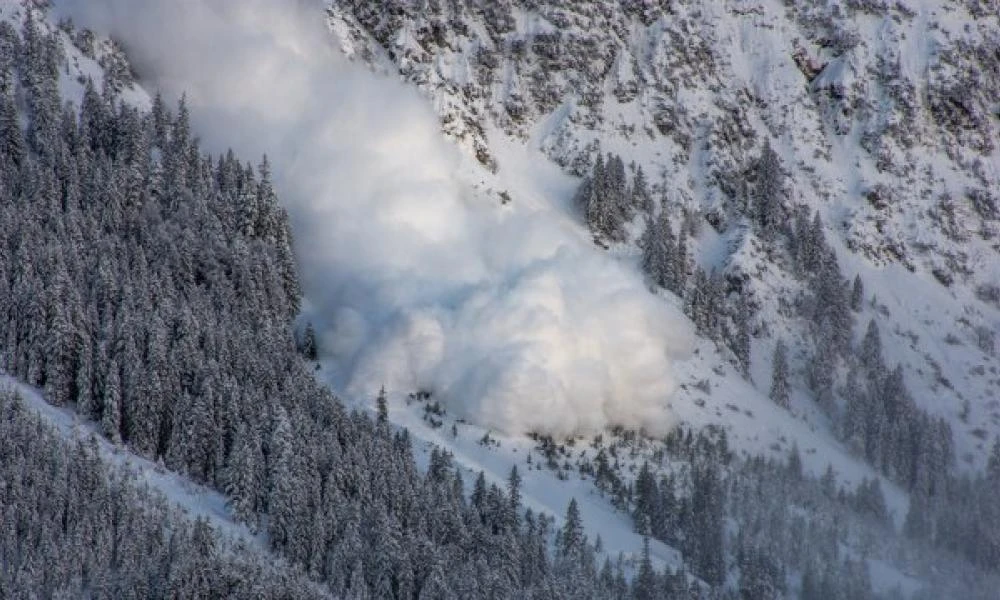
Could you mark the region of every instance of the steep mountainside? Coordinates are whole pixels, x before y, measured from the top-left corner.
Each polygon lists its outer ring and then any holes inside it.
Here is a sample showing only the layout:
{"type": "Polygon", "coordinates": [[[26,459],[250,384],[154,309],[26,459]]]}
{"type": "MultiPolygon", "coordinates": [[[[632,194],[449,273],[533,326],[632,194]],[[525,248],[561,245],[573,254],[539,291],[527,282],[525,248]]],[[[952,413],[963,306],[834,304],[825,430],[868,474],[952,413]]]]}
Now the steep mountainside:
{"type": "MultiPolygon", "coordinates": [[[[334,0],[327,9],[327,24],[342,53],[380,73],[399,77],[420,89],[437,110],[442,130],[479,162],[500,204],[537,203],[542,185],[525,185],[524,156],[539,152],[581,181],[575,198],[548,195],[556,214],[568,207],[572,218],[589,225],[597,250],[645,272],[649,286],[669,303],[682,305],[702,339],[693,358],[672,367],[684,382],[670,398],[667,411],[680,423],[718,433],[741,454],[800,460],[813,475],[869,494],[872,471],[881,474],[891,519],[907,538],[927,540],[978,562],[997,553],[995,541],[974,542],[971,554],[952,535],[979,535],[945,514],[960,505],[972,524],[995,523],[988,484],[958,483],[951,474],[979,475],[1000,468],[1000,377],[996,340],[1000,325],[1000,103],[1000,12],[992,2],[663,2],[389,2],[379,4],[334,0]]],[[[685,564],[710,582],[712,567],[667,525],[651,526],[644,505],[644,460],[662,483],[695,466],[671,445],[641,449],[620,432],[593,439],[574,465],[618,506],[631,510],[637,528],[683,551],[685,564]],[[619,480],[600,475],[609,455],[619,480]]],[[[934,575],[888,558],[868,564],[878,588],[912,592],[934,575]]],[[[773,544],[783,527],[758,540],[759,524],[730,496],[726,510],[741,532],[725,546],[745,558],[739,544],[773,544]]],[[[561,478],[571,471],[573,451],[544,438],[538,448],[561,478]]],[[[432,431],[448,420],[432,402],[425,431],[412,419],[406,421],[420,436],[467,451],[432,431]]],[[[844,533],[848,553],[872,551],[866,534],[844,533]]],[[[752,462],[730,467],[727,480],[735,491],[752,462]]],[[[883,545],[874,555],[887,557],[897,552],[883,545]]],[[[776,560],[795,572],[794,557],[776,560]]],[[[963,568],[949,562],[950,581],[963,568]]],[[[797,592],[808,597],[805,573],[797,592]]]]}
{"type": "Polygon", "coordinates": [[[995,3],[752,3],[332,0],[327,7],[281,0],[63,0],[54,9],[99,32],[54,17],[47,0],[0,0],[0,449],[0,595],[391,598],[712,599],[993,598],[1000,587],[1000,394],[996,334],[1000,328],[999,151],[1000,26],[995,3]]]}
{"type": "Polygon", "coordinates": [[[871,317],[880,327],[889,364],[900,363],[918,405],[955,423],[956,444],[964,465],[983,466],[988,442],[1000,429],[995,337],[1000,325],[1000,151],[996,143],[1000,129],[1000,26],[995,3],[970,1],[809,3],[747,2],[592,3],[566,2],[359,2],[336,0],[328,11],[329,25],[345,53],[416,84],[433,100],[444,129],[489,168],[497,169],[494,146],[507,137],[539,149],[573,174],[586,175],[597,156],[609,151],[644,169],[653,197],[676,220],[694,221],[691,254],[708,271],[718,269],[756,311],[753,324],[753,380],[766,392],[771,352],[779,335],[790,339],[794,371],[807,367],[819,351],[789,309],[802,290],[787,253],[766,228],[754,226],[761,157],[767,144],[777,152],[780,174],[775,224],[819,212],[824,234],[848,279],[860,274],[866,301],[854,332],[859,337],[871,317]]]}

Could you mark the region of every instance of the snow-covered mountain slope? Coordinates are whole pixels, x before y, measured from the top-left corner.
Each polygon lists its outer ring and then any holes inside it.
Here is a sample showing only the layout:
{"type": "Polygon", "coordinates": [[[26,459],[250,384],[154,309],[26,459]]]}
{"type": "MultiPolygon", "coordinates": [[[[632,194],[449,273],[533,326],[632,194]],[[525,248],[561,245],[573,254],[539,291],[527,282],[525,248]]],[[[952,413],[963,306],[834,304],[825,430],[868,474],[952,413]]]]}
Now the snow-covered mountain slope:
{"type": "MultiPolygon", "coordinates": [[[[749,380],[736,371],[729,349],[702,342],[692,358],[671,365],[680,386],[667,400],[672,423],[725,429],[733,447],[748,455],[786,456],[792,446],[800,448],[806,468],[818,476],[830,464],[841,481],[854,485],[875,474],[856,441],[844,442],[842,415],[850,401],[854,357],[830,361],[834,407],[818,398],[813,381],[816,364],[825,362],[815,332],[797,308],[810,293],[783,244],[751,222],[765,145],[776,150],[782,174],[780,212],[788,223],[798,214],[820,216],[823,236],[848,280],[859,276],[864,292],[854,311],[852,346],[859,349],[869,320],[879,327],[885,364],[901,366],[906,388],[916,405],[951,428],[959,470],[981,472],[1000,427],[997,333],[1000,329],[998,213],[1000,45],[998,10],[986,2],[914,2],[880,3],[675,2],[659,6],[607,3],[391,3],[384,5],[335,0],[328,9],[328,24],[343,53],[379,72],[396,75],[420,88],[439,114],[442,129],[493,175],[480,175],[515,205],[545,199],[554,215],[584,220],[567,191],[533,194],[522,167],[541,153],[573,175],[587,176],[595,159],[608,151],[643,169],[658,203],[677,222],[693,223],[690,252],[699,267],[718,271],[753,310],[749,380]],[[792,395],[787,410],[771,403],[772,355],[779,338],[790,345],[792,395]]],[[[635,266],[642,221],[629,224],[625,243],[612,244],[607,253],[635,266]]],[[[910,506],[908,493],[882,480],[898,527],[910,506]]],[[[676,304],[678,298],[664,292],[663,301],[676,304]]]]}
{"type": "MultiPolygon", "coordinates": [[[[971,20],[975,6],[916,7],[854,4],[818,15],[775,4],[673,5],[665,10],[553,3],[528,10],[494,3],[472,8],[337,2],[326,16],[342,52],[387,73],[399,72],[431,98],[445,131],[470,152],[457,158],[439,142],[418,98],[401,87],[340,63],[312,34],[299,36],[297,15],[260,26],[271,10],[212,9],[202,16],[235,15],[240,31],[203,19],[204,34],[218,28],[237,53],[207,61],[207,36],[195,36],[173,55],[171,32],[198,30],[190,21],[155,23],[163,2],[148,14],[127,6],[112,21],[148,69],[146,76],[175,95],[189,90],[194,122],[212,146],[234,135],[244,151],[272,152],[277,190],[297,211],[298,257],[306,267],[307,316],[320,326],[321,375],[348,400],[366,408],[383,381],[390,388],[390,419],[413,432],[424,461],[437,446],[447,448],[467,471],[502,485],[512,465],[522,468],[524,505],[559,516],[571,498],[578,499],[589,535],[601,537],[608,555],[641,556],[633,486],[642,463],[656,462],[657,475],[689,477],[694,461],[664,460],[660,437],[675,425],[718,433],[741,454],[786,461],[798,451],[806,472],[818,477],[830,466],[843,504],[868,479],[880,478],[892,526],[902,529],[911,499],[842,439],[837,411],[818,402],[808,379],[818,351],[809,322],[793,309],[809,291],[786,250],[747,217],[764,146],[776,149],[782,166],[781,214],[818,213],[843,273],[860,276],[866,292],[852,315],[856,348],[870,318],[882,329],[882,354],[888,364],[902,363],[907,387],[918,405],[952,425],[962,466],[979,471],[1000,424],[994,333],[998,326],[996,222],[996,117],[990,87],[958,99],[949,89],[995,67],[995,14],[971,20]],[[719,270],[753,310],[750,372],[741,375],[731,349],[704,338],[692,341],[678,296],[644,286],[635,242],[646,224],[635,218],[621,242],[595,244],[573,199],[578,179],[604,151],[642,167],[666,213],[691,224],[690,252],[697,267],[719,270]],[[617,509],[587,471],[598,454],[622,442],[629,451],[614,466],[630,491],[617,509]],[[780,337],[791,347],[791,396],[786,408],[771,402],[772,351],[780,337]],[[523,435],[539,432],[567,439],[556,460],[539,454],[551,440],[523,435]],[[646,435],[602,429],[622,424],[646,435]]],[[[848,558],[863,558],[878,590],[917,590],[928,575],[892,553],[907,547],[894,536],[874,553],[853,519],[834,546],[848,558]]],[[[676,548],[654,541],[650,548],[655,564],[700,569],[681,539],[676,548]]],[[[726,521],[731,583],[751,570],[735,558],[745,522],[726,521]]],[[[105,57],[76,40],[69,87],[105,57]]],[[[221,496],[204,502],[180,494],[180,501],[225,522],[221,496]]],[[[833,365],[841,411],[850,360],[833,365]]],[[[805,502],[788,508],[796,514],[814,509],[805,502]]],[[[805,566],[789,571],[794,589],[805,566]]]]}
{"type": "MultiPolygon", "coordinates": [[[[995,6],[979,2],[870,2],[791,4],[772,2],[674,2],[662,6],[545,2],[527,8],[513,3],[393,3],[389,6],[338,0],[328,10],[330,28],[344,52],[382,72],[397,73],[420,88],[433,101],[445,131],[501,178],[513,176],[495,148],[514,143],[538,149],[570,172],[583,175],[597,154],[611,151],[643,167],[657,196],[673,214],[692,213],[708,221],[691,245],[698,263],[745,279],[751,303],[758,308],[752,372],[756,387],[766,393],[770,377],[770,355],[779,334],[792,342],[794,364],[802,367],[813,350],[800,333],[802,326],[780,308],[800,291],[782,261],[740,219],[753,185],[755,163],[766,140],[778,153],[786,179],[782,204],[789,215],[795,205],[820,214],[845,276],[861,275],[867,301],[856,321],[861,332],[870,317],[879,322],[888,364],[902,363],[907,384],[919,406],[954,423],[956,449],[962,465],[981,469],[989,443],[1000,430],[995,333],[1000,330],[998,216],[1000,165],[998,106],[1000,26],[995,6]]],[[[815,429],[826,427],[803,394],[792,408],[815,429]]],[[[730,423],[724,409],[715,420],[730,423]]]]}

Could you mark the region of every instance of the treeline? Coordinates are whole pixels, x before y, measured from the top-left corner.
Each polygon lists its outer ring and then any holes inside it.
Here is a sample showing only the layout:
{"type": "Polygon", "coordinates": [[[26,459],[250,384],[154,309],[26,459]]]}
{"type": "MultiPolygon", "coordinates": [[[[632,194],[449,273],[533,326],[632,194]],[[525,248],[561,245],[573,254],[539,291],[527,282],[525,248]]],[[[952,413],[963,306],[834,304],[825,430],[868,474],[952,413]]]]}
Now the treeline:
{"type": "Polygon", "coordinates": [[[220,598],[332,598],[318,586],[265,553],[221,537],[205,520],[192,520],[123,469],[110,466],[101,457],[96,439],[67,441],[27,408],[22,399],[10,390],[0,389],[0,544],[0,598],[89,598],[93,599],[220,598]]]}

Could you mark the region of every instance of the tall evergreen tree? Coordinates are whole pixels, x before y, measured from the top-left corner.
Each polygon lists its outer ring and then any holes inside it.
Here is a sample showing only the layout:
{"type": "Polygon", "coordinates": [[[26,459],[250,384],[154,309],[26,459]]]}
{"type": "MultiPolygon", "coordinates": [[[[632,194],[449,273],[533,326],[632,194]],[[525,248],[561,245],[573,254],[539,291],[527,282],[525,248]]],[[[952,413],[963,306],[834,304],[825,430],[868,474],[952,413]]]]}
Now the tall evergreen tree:
{"type": "Polygon", "coordinates": [[[851,309],[855,312],[860,312],[862,305],[864,294],[864,286],[859,274],[855,276],[852,284],[850,302],[851,309]]]}
{"type": "Polygon", "coordinates": [[[121,413],[121,395],[120,372],[117,361],[113,358],[107,371],[103,394],[103,401],[101,421],[103,434],[113,442],[118,444],[121,440],[120,435],[121,413]]]}
{"type": "Polygon", "coordinates": [[[725,577],[724,528],[724,515],[725,493],[720,480],[717,466],[709,463],[693,470],[693,487],[691,501],[691,522],[688,529],[689,539],[686,544],[685,556],[689,556],[696,573],[709,584],[714,586],[721,585],[725,577]]]}
{"type": "Polygon", "coordinates": [[[776,344],[772,360],[772,381],[769,396],[775,403],[784,408],[788,408],[790,396],[789,381],[789,367],[787,357],[787,349],[783,340],[779,339],[776,344]]]}
{"type": "Polygon", "coordinates": [[[505,528],[509,531],[516,531],[520,529],[521,491],[522,479],[519,473],[516,464],[511,469],[510,473],[508,477],[506,509],[504,515],[504,522],[505,528]]]}
{"type": "Polygon", "coordinates": [[[300,490],[300,482],[295,481],[296,474],[292,427],[284,407],[277,406],[269,447],[268,519],[268,534],[273,547],[280,549],[293,543],[296,496],[300,490]]]}
{"type": "Polygon", "coordinates": [[[653,600],[660,597],[657,582],[657,578],[652,565],[649,544],[649,538],[644,535],[643,542],[642,553],[637,573],[633,585],[632,597],[636,600],[653,600]]]}
{"type": "Polygon", "coordinates": [[[649,189],[645,174],[640,164],[636,168],[631,191],[631,201],[633,208],[650,216],[653,211],[653,199],[649,189]]]}
{"type": "Polygon", "coordinates": [[[261,484],[258,474],[261,468],[260,462],[262,458],[259,451],[259,443],[256,439],[255,433],[248,430],[247,426],[242,426],[238,433],[236,443],[230,455],[227,466],[225,492],[234,516],[237,520],[248,525],[254,530],[257,525],[258,506],[257,505],[258,491],[261,484]]]}
{"type": "Polygon", "coordinates": [[[739,371],[744,378],[750,379],[751,357],[751,310],[745,296],[741,295],[738,300],[733,318],[735,329],[732,340],[732,349],[736,357],[739,371]]]}
{"type": "Polygon", "coordinates": [[[659,518],[660,506],[659,488],[648,462],[644,462],[635,481],[634,487],[635,507],[633,513],[633,520],[637,533],[646,536],[654,535],[654,519],[659,518]]]}
{"type": "Polygon", "coordinates": [[[784,219],[782,212],[782,197],[784,193],[784,174],[781,169],[780,160],[777,154],[772,148],[770,142],[766,140],[756,167],[756,181],[753,210],[754,218],[760,229],[762,237],[766,239],[773,238],[784,219]]]}
{"type": "Polygon", "coordinates": [[[688,285],[689,278],[691,275],[691,263],[688,251],[687,236],[688,238],[687,228],[681,227],[677,237],[677,242],[676,249],[673,255],[674,279],[668,289],[679,295],[683,295],[684,291],[688,285]]]}
{"type": "Polygon", "coordinates": [[[565,517],[563,526],[560,531],[559,536],[559,546],[560,556],[575,560],[582,557],[586,544],[586,536],[583,530],[582,518],[580,514],[578,505],[574,497],[569,503],[565,517]]]}
{"type": "Polygon", "coordinates": [[[384,386],[382,386],[378,394],[376,401],[377,415],[377,419],[380,424],[386,424],[388,420],[387,394],[384,386]]]}
{"type": "Polygon", "coordinates": [[[640,240],[640,248],[642,252],[642,268],[654,285],[665,288],[672,289],[672,284],[676,279],[676,265],[674,241],[670,223],[665,208],[656,219],[649,218],[646,230],[640,240]]]}
{"type": "Polygon", "coordinates": [[[881,377],[885,368],[883,361],[881,339],[877,325],[873,318],[869,323],[861,345],[861,350],[859,358],[861,363],[876,379],[881,377]]]}

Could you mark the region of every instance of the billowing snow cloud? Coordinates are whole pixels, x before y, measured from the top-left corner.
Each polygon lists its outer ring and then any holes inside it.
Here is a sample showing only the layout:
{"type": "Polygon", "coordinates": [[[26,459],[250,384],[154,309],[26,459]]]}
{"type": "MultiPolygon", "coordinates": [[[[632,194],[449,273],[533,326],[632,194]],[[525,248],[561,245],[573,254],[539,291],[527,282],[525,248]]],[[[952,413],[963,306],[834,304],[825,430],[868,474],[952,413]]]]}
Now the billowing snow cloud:
{"type": "Polygon", "coordinates": [[[660,430],[670,419],[664,406],[674,386],[670,362],[685,355],[692,341],[685,319],[646,289],[638,273],[599,252],[559,205],[566,197],[535,203],[517,201],[505,209],[467,183],[472,179],[457,150],[444,140],[426,101],[401,83],[374,75],[340,57],[325,26],[321,3],[274,0],[60,0],[57,8],[83,24],[123,40],[146,84],[174,97],[186,92],[194,123],[206,146],[218,152],[232,145],[245,159],[269,155],[278,191],[292,215],[310,316],[321,332],[321,345],[339,386],[352,395],[371,394],[382,384],[394,391],[428,390],[465,418],[509,432],[538,431],[560,435],[596,430],[612,423],[660,430]]]}

